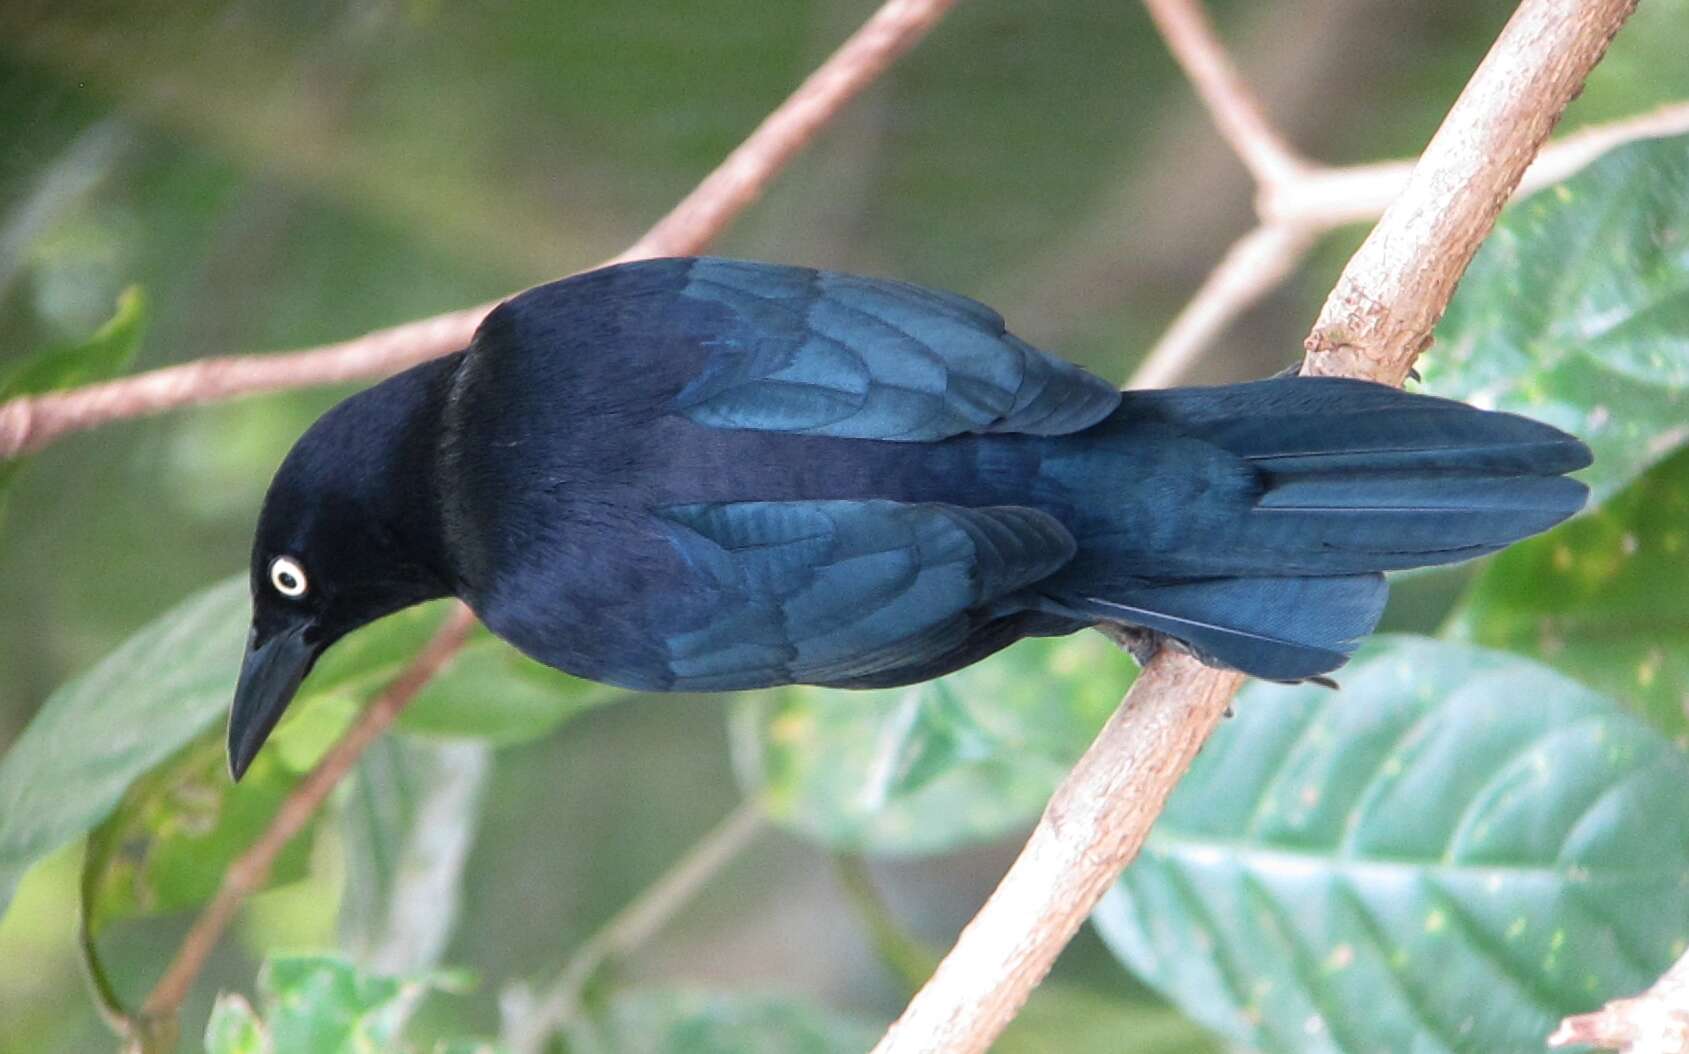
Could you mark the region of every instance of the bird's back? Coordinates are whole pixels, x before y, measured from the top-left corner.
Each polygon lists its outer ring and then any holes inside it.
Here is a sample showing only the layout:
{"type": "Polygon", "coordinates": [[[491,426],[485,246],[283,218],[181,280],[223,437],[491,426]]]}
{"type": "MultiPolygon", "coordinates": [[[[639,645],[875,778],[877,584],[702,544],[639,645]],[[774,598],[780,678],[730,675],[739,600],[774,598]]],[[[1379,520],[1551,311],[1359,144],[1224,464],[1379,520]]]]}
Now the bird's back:
{"type": "MultiPolygon", "coordinates": [[[[828,529],[903,546],[910,513],[880,514],[894,507],[1032,510],[1058,526],[1066,548],[1037,580],[981,600],[919,653],[829,683],[880,683],[960,664],[1025,632],[1055,632],[1109,619],[1150,627],[1182,638],[1212,658],[1272,677],[1308,676],[1335,667],[1376,619],[1384,595],[1377,571],[1478,556],[1558,521],[1582,505],[1582,486],[1560,476],[1588,460],[1581,443],[1537,423],[1357,381],[1283,379],[1217,388],[1126,394],[1016,341],[989,310],[956,298],[798,269],[678,259],[611,269],[526,293],[493,312],[456,370],[442,413],[440,487],[460,590],[494,628],[544,660],[588,676],[646,687],[683,688],[675,644],[737,602],[801,636],[788,595],[771,600],[756,590],[797,587],[734,547],[814,560],[781,531],[823,508],[828,529]],[[689,509],[725,509],[699,543],[689,509]],[[922,363],[907,375],[887,347],[922,363]]],[[[977,578],[1026,540],[995,521],[969,535],[977,578]]],[[[825,679],[792,657],[708,686],[825,679]]],[[[873,640],[875,612],[816,610],[815,619],[859,618],[873,640]]]]}

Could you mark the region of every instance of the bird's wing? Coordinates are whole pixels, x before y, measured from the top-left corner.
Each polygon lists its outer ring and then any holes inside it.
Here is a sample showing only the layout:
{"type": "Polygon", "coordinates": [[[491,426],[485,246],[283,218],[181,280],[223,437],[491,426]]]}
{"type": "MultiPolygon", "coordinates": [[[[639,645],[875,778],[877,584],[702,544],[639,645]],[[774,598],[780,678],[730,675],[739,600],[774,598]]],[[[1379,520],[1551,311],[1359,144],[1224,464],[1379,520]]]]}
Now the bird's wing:
{"type": "Polygon", "coordinates": [[[668,661],[677,690],[724,690],[780,683],[841,683],[952,651],[968,636],[971,613],[1052,573],[1073,558],[1075,541],[1059,521],[1035,509],[1009,506],[973,508],[876,500],[718,503],[671,506],[658,512],[681,556],[716,593],[707,622],[667,635],[668,661]]]}
{"type": "Polygon", "coordinates": [[[719,427],[897,441],[930,441],[970,432],[1012,432],[1052,436],[1081,430],[1105,418],[1121,401],[1115,386],[1069,363],[1039,351],[1006,332],[1004,321],[994,310],[969,299],[904,283],[802,268],[716,259],[692,260],[680,295],[726,309],[726,322],[715,321],[707,343],[712,350],[699,372],[675,398],[673,409],[699,423],[719,427]]]}

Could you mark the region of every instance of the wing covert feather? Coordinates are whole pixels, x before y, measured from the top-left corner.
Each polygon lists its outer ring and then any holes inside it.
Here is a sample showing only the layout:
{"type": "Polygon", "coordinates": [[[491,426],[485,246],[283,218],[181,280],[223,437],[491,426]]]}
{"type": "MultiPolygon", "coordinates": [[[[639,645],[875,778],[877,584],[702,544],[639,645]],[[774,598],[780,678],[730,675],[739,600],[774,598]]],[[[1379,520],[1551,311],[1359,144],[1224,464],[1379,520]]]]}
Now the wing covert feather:
{"type": "Polygon", "coordinates": [[[681,296],[726,308],[737,324],[712,337],[713,353],[695,378],[676,397],[673,409],[700,423],[720,427],[899,441],[931,441],[969,432],[1012,432],[1047,435],[1079,431],[1109,416],[1121,399],[1114,385],[1007,334],[1002,316],[976,301],[903,283],[808,269],[705,258],[692,261],[681,296]]]}
{"type": "Polygon", "coordinates": [[[670,506],[658,512],[679,552],[718,595],[708,623],[670,635],[665,642],[676,689],[719,690],[778,682],[831,683],[913,663],[958,647],[971,629],[970,613],[1044,578],[1073,558],[1075,540],[1057,520],[1037,510],[1012,506],[977,508],[874,500],[722,503],[670,506]]]}

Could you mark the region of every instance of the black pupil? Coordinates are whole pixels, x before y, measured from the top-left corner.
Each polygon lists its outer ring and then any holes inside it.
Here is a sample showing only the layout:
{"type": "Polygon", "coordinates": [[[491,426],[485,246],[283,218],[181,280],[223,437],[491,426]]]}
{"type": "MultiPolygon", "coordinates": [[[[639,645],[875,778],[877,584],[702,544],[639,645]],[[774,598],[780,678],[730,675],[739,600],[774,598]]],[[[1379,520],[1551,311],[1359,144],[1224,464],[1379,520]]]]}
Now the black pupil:
{"type": "Polygon", "coordinates": [[[296,589],[298,585],[298,581],[294,575],[289,571],[283,570],[278,573],[278,579],[283,589],[290,591],[296,589]]]}

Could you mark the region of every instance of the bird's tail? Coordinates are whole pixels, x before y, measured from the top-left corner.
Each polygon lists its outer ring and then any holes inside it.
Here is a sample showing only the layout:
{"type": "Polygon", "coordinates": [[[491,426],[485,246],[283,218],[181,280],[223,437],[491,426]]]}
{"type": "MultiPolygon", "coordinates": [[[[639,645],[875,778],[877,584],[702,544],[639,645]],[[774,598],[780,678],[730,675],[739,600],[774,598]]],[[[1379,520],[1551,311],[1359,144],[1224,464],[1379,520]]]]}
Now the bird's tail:
{"type": "Polygon", "coordinates": [[[1360,381],[1287,378],[1226,387],[1130,393],[1108,426],[1202,453],[1201,493],[1185,532],[1165,549],[1119,546],[1088,579],[1083,595],[1062,599],[1092,617],[1144,626],[1178,639],[1215,661],[1268,678],[1293,680],[1334,670],[1378,621],[1387,594],[1381,571],[1453,562],[1489,553],[1559,523],[1584,505],[1586,487],[1563,474],[1589,464],[1589,449],[1576,439],[1540,422],[1360,381]]]}

